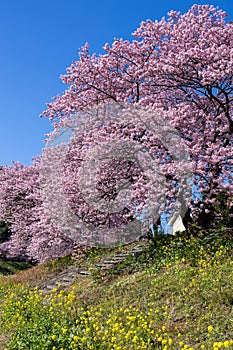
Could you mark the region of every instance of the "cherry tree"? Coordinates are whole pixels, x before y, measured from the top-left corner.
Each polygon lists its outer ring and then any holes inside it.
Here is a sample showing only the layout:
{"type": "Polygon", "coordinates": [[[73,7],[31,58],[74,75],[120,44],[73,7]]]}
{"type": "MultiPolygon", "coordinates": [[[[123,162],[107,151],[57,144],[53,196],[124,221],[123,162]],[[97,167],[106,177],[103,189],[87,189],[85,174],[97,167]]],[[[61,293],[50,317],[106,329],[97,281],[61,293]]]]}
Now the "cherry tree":
{"type": "Polygon", "coordinates": [[[48,109],[42,114],[54,121],[55,129],[67,119],[72,120],[78,113],[86,108],[113,101],[117,103],[129,103],[147,108],[159,112],[164,115],[179,133],[187,146],[192,165],[193,181],[199,194],[192,202],[193,213],[199,218],[199,224],[208,225],[208,212],[213,212],[213,204],[219,191],[227,191],[231,196],[233,191],[232,172],[232,141],[233,123],[232,116],[233,42],[233,23],[227,21],[227,14],[211,5],[194,5],[185,15],[175,11],[170,11],[167,19],[153,22],[149,20],[142,22],[140,26],[132,35],[136,38],[132,42],[116,38],[112,45],[105,44],[106,55],[90,55],[87,43],[80,52],[80,59],[69,67],[66,75],[62,76],[62,81],[70,86],[63,95],[55,97],[54,102],[48,104],[48,109]]]}
{"type": "Polygon", "coordinates": [[[60,236],[53,226],[50,219],[45,215],[42,204],[42,199],[40,193],[38,164],[39,166],[39,159],[35,159],[33,166],[25,166],[19,163],[13,163],[13,166],[6,166],[1,168],[0,173],[0,219],[8,224],[12,233],[9,241],[0,244],[0,253],[8,258],[27,259],[41,262],[70,252],[73,247],[72,243],[66,238],[60,236]]]}

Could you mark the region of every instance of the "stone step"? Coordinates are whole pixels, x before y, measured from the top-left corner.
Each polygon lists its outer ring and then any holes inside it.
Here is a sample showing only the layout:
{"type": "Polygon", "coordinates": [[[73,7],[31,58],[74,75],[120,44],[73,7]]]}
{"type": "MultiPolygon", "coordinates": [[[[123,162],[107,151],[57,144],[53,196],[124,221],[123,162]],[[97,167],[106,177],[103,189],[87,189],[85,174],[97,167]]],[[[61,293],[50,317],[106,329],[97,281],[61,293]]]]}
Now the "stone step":
{"type": "Polygon", "coordinates": [[[55,285],[47,285],[45,289],[50,290],[55,289],[53,288],[57,288],[57,286],[55,285]]]}
{"type": "MultiPolygon", "coordinates": [[[[51,294],[51,290],[49,290],[45,288],[41,289],[40,288],[41,292],[45,295],[47,295],[51,294]]],[[[45,305],[49,302],[47,301],[42,301],[42,304],[45,305]]]]}
{"type": "Polygon", "coordinates": [[[71,283],[67,281],[58,281],[58,283],[56,283],[56,288],[59,284],[59,287],[65,287],[70,286],[71,283]]]}
{"type": "Polygon", "coordinates": [[[47,286],[46,285],[46,283],[49,283],[51,286],[54,285],[57,279],[58,278],[54,279],[51,279],[44,281],[43,285],[47,286]]]}
{"type": "Polygon", "coordinates": [[[112,267],[113,264],[105,263],[99,263],[95,265],[96,267],[103,268],[108,268],[112,267]]]}
{"type": "Polygon", "coordinates": [[[131,253],[131,254],[134,253],[142,253],[146,251],[143,249],[134,249],[136,250],[132,250],[131,253]]]}
{"type": "Polygon", "coordinates": [[[70,271],[71,273],[75,273],[79,271],[80,269],[80,267],[73,267],[70,271]]]}
{"type": "Polygon", "coordinates": [[[141,247],[136,247],[132,248],[131,252],[132,251],[134,250],[138,250],[142,251],[146,250],[149,246],[139,246],[141,247]]]}
{"type": "Polygon", "coordinates": [[[114,264],[115,265],[119,263],[124,261],[126,259],[122,260],[123,259],[119,260],[104,260],[103,263],[106,264],[112,264],[110,265],[114,264]]]}
{"type": "Polygon", "coordinates": [[[128,254],[127,255],[121,256],[116,256],[110,257],[107,259],[112,260],[123,261],[127,258],[128,254]]]}
{"type": "Polygon", "coordinates": [[[91,272],[89,271],[85,271],[81,270],[83,271],[79,271],[79,274],[84,275],[91,275],[91,272]]]}
{"type": "Polygon", "coordinates": [[[66,276],[68,277],[64,277],[63,276],[62,281],[67,282],[73,282],[74,280],[74,278],[72,277],[70,277],[66,276]]]}
{"type": "Polygon", "coordinates": [[[144,246],[140,247],[142,246],[139,247],[137,246],[133,248],[132,247],[131,251],[136,250],[144,250],[147,248],[144,246]]]}
{"type": "Polygon", "coordinates": [[[77,272],[73,274],[68,276],[70,278],[74,279],[78,277],[79,276],[79,272],[77,272]]]}
{"type": "Polygon", "coordinates": [[[118,254],[113,257],[115,258],[122,258],[122,259],[127,257],[129,254],[118,254]]]}
{"type": "Polygon", "coordinates": [[[74,266],[70,266],[66,268],[66,272],[70,272],[78,269],[78,267],[74,266]]]}

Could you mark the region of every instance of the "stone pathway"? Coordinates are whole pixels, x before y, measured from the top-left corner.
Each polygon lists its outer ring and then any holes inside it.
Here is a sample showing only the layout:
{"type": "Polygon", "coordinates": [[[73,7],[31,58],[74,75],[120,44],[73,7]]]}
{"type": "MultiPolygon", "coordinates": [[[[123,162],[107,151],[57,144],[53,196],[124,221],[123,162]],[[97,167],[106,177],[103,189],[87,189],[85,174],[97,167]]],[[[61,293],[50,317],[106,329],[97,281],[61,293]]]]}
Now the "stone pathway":
{"type": "MultiPolygon", "coordinates": [[[[96,263],[91,267],[86,265],[79,267],[72,266],[67,268],[66,270],[56,274],[56,275],[48,280],[42,281],[39,284],[39,289],[45,294],[51,294],[52,290],[55,288],[59,289],[63,289],[72,285],[75,279],[91,277],[92,275],[92,271],[99,271],[99,272],[117,267],[117,265],[125,261],[128,257],[133,256],[135,259],[143,253],[148,246],[148,243],[140,243],[129,250],[128,252],[116,254],[107,258],[103,258],[100,262],[96,263]]],[[[37,285],[31,285],[31,288],[33,288],[37,285]]]]}

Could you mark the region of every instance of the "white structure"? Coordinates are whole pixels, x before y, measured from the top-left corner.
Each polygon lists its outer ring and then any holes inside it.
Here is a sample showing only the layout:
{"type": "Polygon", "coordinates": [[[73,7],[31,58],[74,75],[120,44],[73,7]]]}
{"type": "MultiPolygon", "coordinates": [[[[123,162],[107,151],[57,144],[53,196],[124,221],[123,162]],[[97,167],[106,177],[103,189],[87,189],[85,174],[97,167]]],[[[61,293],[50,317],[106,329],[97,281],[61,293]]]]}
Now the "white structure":
{"type": "Polygon", "coordinates": [[[182,232],[186,230],[179,212],[176,212],[171,218],[168,223],[168,224],[171,228],[171,234],[174,234],[179,231],[182,232]]]}

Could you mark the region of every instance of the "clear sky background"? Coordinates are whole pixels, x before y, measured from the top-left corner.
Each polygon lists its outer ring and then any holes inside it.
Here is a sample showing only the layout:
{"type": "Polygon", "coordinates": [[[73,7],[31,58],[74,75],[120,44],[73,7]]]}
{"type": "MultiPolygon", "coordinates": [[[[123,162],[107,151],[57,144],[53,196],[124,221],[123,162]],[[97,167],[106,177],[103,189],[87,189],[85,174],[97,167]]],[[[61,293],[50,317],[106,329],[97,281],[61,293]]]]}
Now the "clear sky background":
{"type": "Polygon", "coordinates": [[[194,3],[201,4],[212,4],[218,6],[229,14],[229,18],[233,21],[233,2],[229,0],[196,1],[184,0],[173,1],[165,0],[82,0],[0,0],[0,122],[0,165],[11,164],[12,159],[29,166],[33,157],[41,153],[44,146],[44,135],[52,130],[50,121],[45,118],[39,118],[40,113],[46,108],[46,103],[51,101],[53,96],[63,92],[66,87],[61,81],[59,77],[66,72],[66,68],[74,61],[78,59],[78,53],[81,46],[89,41],[91,53],[103,53],[103,47],[106,42],[112,43],[114,37],[120,37],[131,40],[131,33],[146,19],[159,20],[171,10],[178,10],[185,13],[194,3]]]}

